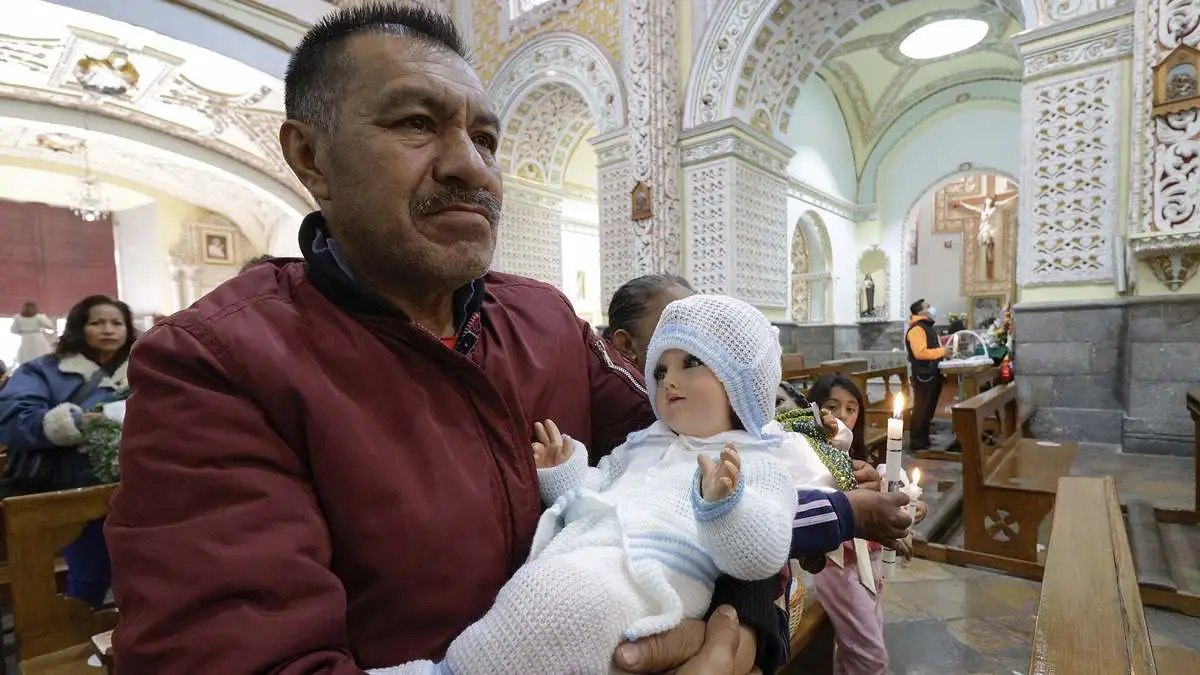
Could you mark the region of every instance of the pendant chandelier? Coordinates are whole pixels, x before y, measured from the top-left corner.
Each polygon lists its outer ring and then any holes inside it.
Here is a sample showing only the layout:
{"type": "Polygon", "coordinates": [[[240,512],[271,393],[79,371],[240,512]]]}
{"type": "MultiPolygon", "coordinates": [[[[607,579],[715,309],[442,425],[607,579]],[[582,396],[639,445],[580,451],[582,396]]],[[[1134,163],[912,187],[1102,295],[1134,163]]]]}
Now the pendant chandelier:
{"type": "Polygon", "coordinates": [[[91,171],[86,142],[83,147],[84,172],[80,179],[80,188],[71,211],[84,222],[90,223],[99,221],[108,216],[110,212],[107,202],[103,197],[98,179],[91,171]]]}

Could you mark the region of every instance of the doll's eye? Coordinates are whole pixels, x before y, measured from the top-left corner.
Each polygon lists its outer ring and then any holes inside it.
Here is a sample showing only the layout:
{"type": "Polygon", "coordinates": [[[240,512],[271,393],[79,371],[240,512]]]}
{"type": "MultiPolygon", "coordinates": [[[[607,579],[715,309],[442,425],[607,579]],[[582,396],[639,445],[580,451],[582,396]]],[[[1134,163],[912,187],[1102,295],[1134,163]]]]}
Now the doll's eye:
{"type": "Polygon", "coordinates": [[[653,375],[655,381],[660,382],[664,379],[666,372],[666,367],[660,366],[654,370],[653,375]]]}
{"type": "Polygon", "coordinates": [[[691,368],[705,365],[700,359],[694,356],[690,355],[684,359],[684,368],[691,368]]]}

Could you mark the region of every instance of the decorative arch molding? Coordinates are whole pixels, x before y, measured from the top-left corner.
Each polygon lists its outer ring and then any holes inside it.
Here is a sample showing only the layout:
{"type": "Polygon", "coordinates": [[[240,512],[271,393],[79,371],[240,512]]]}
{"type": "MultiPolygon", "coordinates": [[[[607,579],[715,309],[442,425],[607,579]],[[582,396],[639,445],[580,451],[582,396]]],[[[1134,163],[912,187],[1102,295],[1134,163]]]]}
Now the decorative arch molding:
{"type": "Polygon", "coordinates": [[[82,112],[52,105],[0,100],[0,156],[38,160],[79,170],[84,166],[81,153],[63,150],[40,140],[48,136],[87,141],[90,166],[99,173],[122,177],[221,215],[237,223],[257,250],[266,250],[282,229],[292,234],[309,205],[293,192],[266,176],[220,153],[132,123],[106,117],[85,117],[82,112]]]}
{"type": "Polygon", "coordinates": [[[554,83],[574,89],[587,105],[598,133],[603,134],[622,128],[626,123],[626,98],[621,79],[611,58],[595,43],[584,36],[573,33],[551,32],[534,38],[517,49],[500,67],[488,86],[488,94],[496,106],[501,119],[507,122],[515,109],[532,91],[549,83],[554,83]]]}
{"type": "MultiPolygon", "coordinates": [[[[802,85],[822,64],[825,58],[846,35],[863,23],[905,0],[728,0],[719,6],[710,20],[689,76],[684,105],[683,128],[688,129],[727,118],[737,118],[776,136],[789,125],[791,111],[802,85]]],[[[1009,12],[1022,12],[1018,17],[1026,26],[1030,26],[1028,8],[1006,0],[1003,4],[1009,12]]]]}
{"type": "Polygon", "coordinates": [[[832,277],[832,249],[827,229],[821,216],[816,211],[808,210],[801,214],[795,224],[791,245],[791,259],[792,265],[790,297],[791,320],[796,323],[820,323],[827,322],[831,305],[832,277]]]}
{"type": "Polygon", "coordinates": [[[899,148],[921,128],[932,122],[939,122],[961,112],[986,106],[991,107],[997,106],[1016,111],[1020,110],[1021,85],[1019,81],[1001,80],[982,80],[946,89],[917,103],[896,119],[872,149],[860,174],[857,203],[872,204],[880,202],[877,193],[879,172],[888,155],[899,148]]]}

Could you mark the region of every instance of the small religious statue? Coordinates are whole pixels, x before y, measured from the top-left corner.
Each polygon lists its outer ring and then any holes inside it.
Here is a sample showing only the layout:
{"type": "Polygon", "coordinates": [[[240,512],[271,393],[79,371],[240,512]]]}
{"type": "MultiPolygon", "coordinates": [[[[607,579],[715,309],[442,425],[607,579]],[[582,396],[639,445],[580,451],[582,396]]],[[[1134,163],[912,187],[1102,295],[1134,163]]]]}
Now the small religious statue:
{"type": "Polygon", "coordinates": [[[872,316],[874,315],[875,307],[875,284],[871,275],[867,273],[864,280],[864,287],[866,302],[865,315],[872,316]]]}
{"type": "Polygon", "coordinates": [[[973,206],[965,201],[956,201],[951,204],[956,208],[965,208],[978,214],[980,221],[977,239],[978,243],[985,251],[986,273],[988,279],[994,279],[995,239],[997,231],[999,211],[1006,205],[1018,197],[1016,193],[997,202],[992,196],[985,197],[980,207],[973,206]]]}

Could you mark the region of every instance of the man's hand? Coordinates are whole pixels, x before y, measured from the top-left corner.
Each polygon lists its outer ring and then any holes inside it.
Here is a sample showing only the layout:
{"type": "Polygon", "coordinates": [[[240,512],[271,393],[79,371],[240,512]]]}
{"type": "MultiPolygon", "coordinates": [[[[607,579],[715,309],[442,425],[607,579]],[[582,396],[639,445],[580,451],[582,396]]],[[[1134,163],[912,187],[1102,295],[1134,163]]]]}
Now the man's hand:
{"type": "Polygon", "coordinates": [[[853,460],[853,475],[858,485],[859,489],[872,490],[878,492],[880,491],[882,478],[876,469],[867,462],[860,460],[853,460]]]}
{"type": "Polygon", "coordinates": [[[534,440],[532,446],[536,467],[540,469],[551,468],[561,465],[569,459],[572,453],[573,444],[570,438],[563,437],[554,422],[550,420],[543,422],[536,422],[534,429],[534,440]]]}
{"type": "Polygon", "coordinates": [[[739,627],[736,612],[728,606],[722,606],[715,611],[707,623],[697,620],[686,620],[672,630],[634,642],[622,644],[614,654],[614,665],[627,672],[637,674],[670,673],[677,675],[749,675],[759,672],[753,666],[755,647],[755,638],[751,630],[739,627]]]}
{"type": "Polygon", "coordinates": [[[894,549],[896,541],[905,537],[911,524],[911,520],[905,509],[909,501],[908,496],[902,492],[883,493],[869,490],[858,489],[845,493],[853,512],[855,527],[855,537],[877,542],[894,549]]]}
{"type": "Polygon", "coordinates": [[[912,533],[902,539],[897,540],[895,550],[905,561],[911,561],[913,556],[913,546],[912,533]]]}

